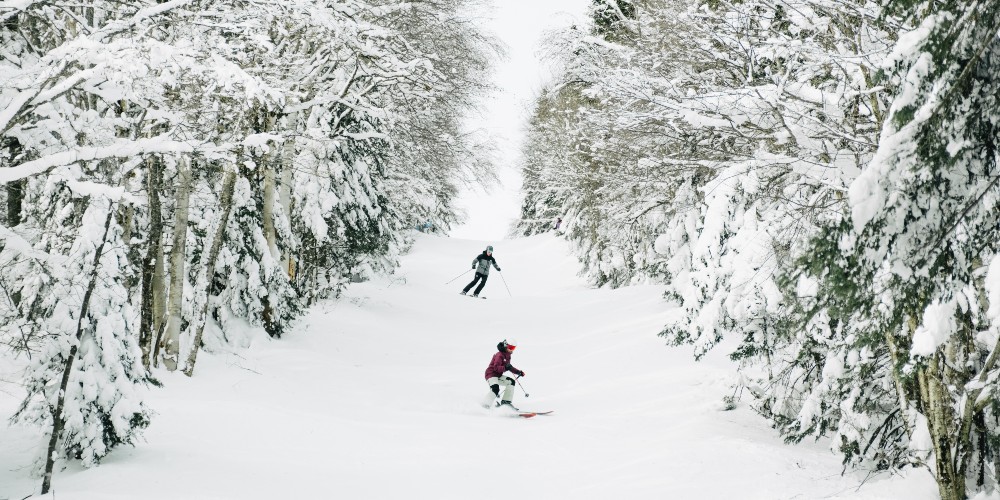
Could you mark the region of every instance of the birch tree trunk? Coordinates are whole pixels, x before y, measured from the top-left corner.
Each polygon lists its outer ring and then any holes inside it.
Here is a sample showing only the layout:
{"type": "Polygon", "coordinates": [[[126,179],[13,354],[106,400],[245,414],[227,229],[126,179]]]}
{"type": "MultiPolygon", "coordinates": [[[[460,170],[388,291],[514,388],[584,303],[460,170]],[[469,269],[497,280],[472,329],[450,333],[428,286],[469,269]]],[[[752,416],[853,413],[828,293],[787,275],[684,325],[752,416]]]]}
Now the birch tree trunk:
{"type": "Polygon", "coordinates": [[[940,354],[936,354],[921,371],[923,375],[920,380],[926,386],[921,389],[927,398],[925,407],[928,413],[929,426],[935,454],[935,467],[936,479],[942,500],[965,500],[965,478],[960,472],[960,468],[956,466],[955,459],[959,452],[956,448],[958,431],[953,424],[950,399],[941,379],[940,354]]]}
{"type": "MultiPolygon", "coordinates": [[[[275,157],[273,146],[263,157],[261,163],[264,176],[262,217],[263,229],[268,251],[272,259],[276,260],[280,258],[276,242],[276,232],[274,223],[275,187],[275,173],[273,163],[275,157]]],[[[269,335],[273,337],[277,335],[279,331],[273,320],[273,310],[267,296],[261,298],[262,308],[262,323],[269,335]]],[[[275,124],[275,116],[269,112],[265,124],[265,132],[273,131],[275,124]]]]}
{"type": "Polygon", "coordinates": [[[166,262],[165,249],[163,243],[163,236],[161,227],[161,234],[156,246],[156,258],[152,283],[152,290],[153,322],[152,326],[155,333],[153,341],[153,351],[152,361],[154,366],[158,366],[159,353],[164,325],[166,311],[167,289],[165,274],[165,260],[166,262]]]}
{"type": "MultiPolygon", "coordinates": [[[[281,155],[282,165],[279,190],[279,197],[278,201],[283,209],[283,213],[287,218],[291,212],[291,196],[292,172],[294,167],[295,147],[295,142],[294,138],[289,138],[284,141],[281,155]]],[[[286,253],[281,260],[282,269],[287,273],[290,281],[294,281],[294,270],[295,262],[291,253],[286,253]]],[[[292,131],[296,131],[297,127],[298,113],[292,113],[287,120],[286,128],[292,131]]]]}
{"type": "Polygon", "coordinates": [[[188,159],[184,158],[179,162],[178,177],[178,186],[176,195],[175,222],[170,260],[171,283],[170,284],[166,323],[162,340],[164,352],[163,357],[164,366],[170,371],[174,371],[178,368],[179,356],[179,345],[181,326],[181,307],[183,299],[185,276],[185,252],[189,207],[189,201],[192,178],[191,168],[188,159]]]}
{"type": "MultiPolygon", "coordinates": [[[[279,257],[276,242],[276,233],[274,223],[274,212],[276,188],[275,181],[275,171],[273,166],[275,145],[262,158],[262,165],[264,177],[263,194],[263,206],[262,213],[264,234],[271,257],[276,259],[279,257]]],[[[265,132],[269,132],[275,129],[275,118],[273,114],[269,113],[266,119],[265,132]]]]}
{"type": "Polygon", "coordinates": [[[264,234],[270,254],[272,258],[277,258],[276,233],[274,223],[275,183],[275,173],[270,164],[270,155],[266,155],[264,165],[263,206],[262,213],[264,234]]]}
{"type": "Polygon", "coordinates": [[[64,421],[62,417],[69,380],[88,314],[90,301],[96,284],[100,261],[107,238],[114,211],[109,203],[103,236],[95,252],[93,267],[82,302],[76,330],[75,341],[71,348],[66,360],[61,379],[60,386],[55,407],[51,408],[53,425],[46,454],[46,462],[41,493],[43,495],[47,494],[50,488],[54,466],[56,451],[61,433],[64,426],[64,421]]]}
{"type": "Polygon", "coordinates": [[[142,263],[141,277],[142,281],[141,290],[140,345],[142,352],[142,363],[148,369],[150,365],[150,357],[158,328],[162,311],[157,316],[156,299],[157,294],[162,296],[162,217],[159,193],[162,182],[162,170],[159,160],[153,156],[146,160],[147,166],[147,177],[148,205],[150,216],[149,230],[146,253],[142,263]],[[160,274],[156,274],[159,266],[160,274]],[[157,284],[157,276],[160,282],[157,284]]]}
{"type": "Polygon", "coordinates": [[[231,212],[236,174],[235,170],[226,172],[224,177],[220,203],[221,212],[218,219],[214,236],[208,252],[202,274],[198,281],[201,286],[201,293],[194,323],[195,333],[187,358],[183,372],[188,376],[192,376],[196,361],[198,352],[201,346],[204,329],[207,322],[207,313],[211,289],[214,279],[216,261],[220,252],[225,236],[229,217],[231,212]]]}

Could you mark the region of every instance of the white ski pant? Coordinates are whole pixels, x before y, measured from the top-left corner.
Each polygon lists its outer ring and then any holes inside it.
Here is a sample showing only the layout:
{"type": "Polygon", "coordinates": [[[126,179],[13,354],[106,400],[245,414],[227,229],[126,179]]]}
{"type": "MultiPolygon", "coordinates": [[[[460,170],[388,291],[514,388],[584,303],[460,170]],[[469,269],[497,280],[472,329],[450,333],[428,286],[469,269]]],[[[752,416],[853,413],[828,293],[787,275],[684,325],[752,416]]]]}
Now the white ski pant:
{"type": "Polygon", "coordinates": [[[486,380],[492,391],[492,386],[497,385],[503,388],[501,396],[501,401],[512,401],[512,397],[514,392],[514,381],[509,377],[504,376],[500,377],[492,377],[486,380]]]}

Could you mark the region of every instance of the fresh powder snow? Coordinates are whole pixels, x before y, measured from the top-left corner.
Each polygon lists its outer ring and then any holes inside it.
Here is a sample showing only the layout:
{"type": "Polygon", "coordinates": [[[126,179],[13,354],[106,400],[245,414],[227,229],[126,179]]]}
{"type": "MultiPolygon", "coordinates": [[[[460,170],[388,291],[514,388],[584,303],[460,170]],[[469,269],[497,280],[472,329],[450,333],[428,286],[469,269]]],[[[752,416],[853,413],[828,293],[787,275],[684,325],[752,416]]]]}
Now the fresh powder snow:
{"type": "MultiPolygon", "coordinates": [[[[721,348],[694,362],[689,348],[670,348],[656,335],[672,311],[661,300],[662,286],[644,285],[614,290],[590,288],[580,277],[568,243],[549,234],[510,241],[485,242],[421,235],[394,275],[351,286],[341,298],[319,303],[277,340],[250,327],[210,333],[195,376],[155,371],[165,387],[149,390],[146,402],[156,414],[141,443],[113,451],[98,468],[84,469],[76,461],[57,469],[53,491],[59,500],[136,499],[414,498],[695,499],[932,499],[936,491],[931,475],[919,469],[867,479],[863,473],[842,473],[841,458],[822,441],[788,445],[741,399],[730,412],[723,401],[738,373],[721,348]],[[482,376],[499,340],[518,338],[513,364],[527,373],[513,403],[524,410],[554,410],[553,414],[525,420],[479,406],[488,390],[482,376]],[[482,300],[472,301],[458,294],[472,273],[455,278],[488,243],[503,271],[491,273],[482,300]]],[[[0,434],[0,498],[23,498],[37,491],[39,480],[31,473],[44,437],[37,428],[1,426],[0,434]]],[[[2,369],[0,415],[10,415],[21,398],[12,384],[14,366],[2,369]]]]}

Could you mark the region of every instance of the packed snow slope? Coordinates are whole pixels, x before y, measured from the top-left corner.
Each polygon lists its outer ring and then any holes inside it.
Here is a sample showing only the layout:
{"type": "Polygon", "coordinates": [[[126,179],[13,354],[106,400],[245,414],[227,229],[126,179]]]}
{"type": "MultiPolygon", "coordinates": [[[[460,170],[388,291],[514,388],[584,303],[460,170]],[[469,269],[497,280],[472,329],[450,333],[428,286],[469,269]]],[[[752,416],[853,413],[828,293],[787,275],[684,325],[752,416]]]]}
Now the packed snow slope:
{"type": "MultiPolygon", "coordinates": [[[[578,267],[564,241],[548,235],[491,244],[503,273],[492,272],[482,301],[458,295],[471,273],[444,284],[469,267],[487,243],[421,235],[395,276],[352,286],[342,298],[316,306],[279,341],[257,331],[225,332],[231,344],[201,358],[194,378],[157,372],[165,387],[149,391],[149,403],[158,412],[142,444],[113,453],[100,467],[88,471],[71,464],[54,477],[55,499],[77,499],[641,499],[932,499],[936,491],[926,471],[866,481],[858,472],[842,476],[839,459],[823,442],[788,446],[742,403],[729,412],[722,405],[736,371],[722,353],[696,363],[687,349],[666,347],[656,335],[669,311],[657,286],[639,286],[616,290],[590,289],[576,274],[578,267]],[[514,336],[519,342],[512,364],[526,371],[525,394],[518,389],[514,403],[527,410],[556,410],[552,415],[523,419],[479,407],[487,389],[483,373],[499,341],[514,336]]],[[[38,488],[39,481],[30,476],[31,455],[42,439],[36,430],[0,429],[0,498],[22,498],[38,488]]],[[[9,415],[17,399],[1,394],[3,411],[9,415]]]]}

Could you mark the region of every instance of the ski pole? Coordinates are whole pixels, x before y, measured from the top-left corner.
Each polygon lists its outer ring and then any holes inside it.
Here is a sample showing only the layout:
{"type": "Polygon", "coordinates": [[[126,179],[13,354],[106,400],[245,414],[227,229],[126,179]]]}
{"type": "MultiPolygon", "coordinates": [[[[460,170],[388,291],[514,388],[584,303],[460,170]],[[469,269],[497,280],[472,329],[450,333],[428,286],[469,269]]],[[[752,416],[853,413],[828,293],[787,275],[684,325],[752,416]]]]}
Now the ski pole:
{"type": "Polygon", "coordinates": [[[521,377],[519,376],[515,378],[515,381],[519,387],[520,387],[526,398],[530,396],[529,395],[526,391],[523,386],[520,382],[519,380],[521,377]]]}
{"type": "Polygon", "coordinates": [[[512,297],[512,295],[508,286],[504,278],[503,277],[502,272],[498,271],[504,284],[506,289],[508,290],[508,294],[512,297]]]}
{"type": "Polygon", "coordinates": [[[445,284],[449,284],[459,278],[463,276],[472,270],[473,269],[469,269],[452,279],[445,283],[445,284]]]}

